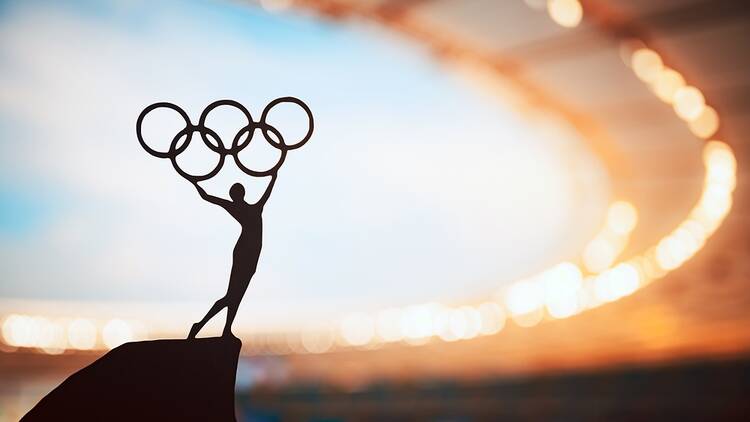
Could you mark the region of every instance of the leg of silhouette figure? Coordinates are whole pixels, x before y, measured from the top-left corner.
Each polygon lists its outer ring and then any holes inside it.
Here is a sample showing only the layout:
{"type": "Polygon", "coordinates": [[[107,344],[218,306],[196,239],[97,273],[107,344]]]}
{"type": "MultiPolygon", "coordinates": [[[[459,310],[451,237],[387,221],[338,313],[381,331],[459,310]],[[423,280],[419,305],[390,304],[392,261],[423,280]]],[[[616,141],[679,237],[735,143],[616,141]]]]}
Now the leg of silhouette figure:
{"type": "Polygon", "coordinates": [[[235,302],[233,301],[232,303],[228,304],[227,309],[227,316],[223,333],[223,337],[232,336],[231,328],[237,312],[239,305],[239,301],[235,302]]]}
{"type": "Polygon", "coordinates": [[[214,316],[222,309],[228,305],[228,301],[226,295],[220,299],[216,301],[201,321],[194,323],[192,327],[188,336],[188,339],[193,339],[208,321],[214,316]]]}
{"type": "Polygon", "coordinates": [[[227,298],[227,315],[225,325],[223,332],[223,336],[232,336],[231,328],[247,286],[250,283],[242,283],[242,285],[237,286],[228,293],[227,298]]]}
{"type": "Polygon", "coordinates": [[[230,284],[226,295],[227,301],[227,316],[225,326],[223,332],[223,336],[232,336],[231,328],[240,304],[249,284],[250,280],[254,274],[255,270],[253,267],[253,270],[249,275],[244,277],[239,273],[232,274],[230,278],[230,284]]]}

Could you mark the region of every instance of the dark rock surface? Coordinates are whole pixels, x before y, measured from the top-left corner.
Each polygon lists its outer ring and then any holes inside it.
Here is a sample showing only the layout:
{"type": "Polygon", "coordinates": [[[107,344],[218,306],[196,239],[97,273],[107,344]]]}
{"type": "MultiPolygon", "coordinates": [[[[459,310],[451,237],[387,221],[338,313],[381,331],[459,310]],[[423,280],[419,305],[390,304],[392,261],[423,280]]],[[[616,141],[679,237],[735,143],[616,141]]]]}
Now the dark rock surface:
{"type": "Polygon", "coordinates": [[[161,340],[127,343],[114,349],[90,365],[72,375],[40,401],[21,421],[58,421],[65,420],[88,421],[139,421],[154,420],[235,421],[234,404],[234,390],[236,370],[241,344],[240,340],[234,337],[217,337],[188,340],[161,340]]]}

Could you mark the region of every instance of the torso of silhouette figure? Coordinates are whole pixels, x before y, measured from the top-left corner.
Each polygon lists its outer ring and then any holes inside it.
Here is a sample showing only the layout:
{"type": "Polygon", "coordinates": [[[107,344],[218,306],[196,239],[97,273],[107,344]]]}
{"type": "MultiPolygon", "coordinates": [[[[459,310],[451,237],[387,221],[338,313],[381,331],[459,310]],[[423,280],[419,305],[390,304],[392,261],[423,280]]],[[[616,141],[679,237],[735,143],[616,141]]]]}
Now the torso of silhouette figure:
{"type": "Polygon", "coordinates": [[[233,252],[233,261],[230,284],[230,289],[234,288],[233,284],[243,285],[246,287],[255,271],[258,261],[262,245],[262,207],[257,205],[253,205],[242,203],[236,205],[228,210],[233,217],[241,224],[241,232],[233,252]]]}

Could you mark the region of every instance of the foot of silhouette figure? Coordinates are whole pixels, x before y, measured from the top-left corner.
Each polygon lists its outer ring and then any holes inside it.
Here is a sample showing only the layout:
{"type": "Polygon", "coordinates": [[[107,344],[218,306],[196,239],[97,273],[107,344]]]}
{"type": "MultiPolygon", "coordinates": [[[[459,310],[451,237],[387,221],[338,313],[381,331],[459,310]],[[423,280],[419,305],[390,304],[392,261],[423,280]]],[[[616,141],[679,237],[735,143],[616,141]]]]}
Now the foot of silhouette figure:
{"type": "MultiPolygon", "coordinates": [[[[198,333],[199,333],[203,326],[199,323],[194,323],[191,328],[191,329],[187,338],[188,340],[193,339],[195,339],[198,333]]],[[[235,337],[231,330],[231,327],[227,326],[224,330],[222,334],[222,337],[235,337]]]]}
{"type": "Polygon", "coordinates": [[[222,297],[221,299],[217,300],[201,321],[194,323],[189,332],[187,339],[194,339],[207,322],[217,314],[224,308],[227,308],[227,317],[222,336],[225,337],[232,337],[233,335],[231,329],[237,310],[238,305],[237,301],[228,301],[226,297],[222,297]]]}
{"type": "Polygon", "coordinates": [[[192,326],[188,336],[187,339],[194,339],[202,327],[201,326],[199,323],[194,323],[192,326]]]}

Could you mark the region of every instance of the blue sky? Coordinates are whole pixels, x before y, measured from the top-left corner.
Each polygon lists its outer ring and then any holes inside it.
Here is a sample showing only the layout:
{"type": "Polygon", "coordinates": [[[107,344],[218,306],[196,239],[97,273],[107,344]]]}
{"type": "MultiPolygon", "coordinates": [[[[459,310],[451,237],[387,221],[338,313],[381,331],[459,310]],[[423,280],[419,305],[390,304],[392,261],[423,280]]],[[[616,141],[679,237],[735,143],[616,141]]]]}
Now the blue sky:
{"type": "MultiPolygon", "coordinates": [[[[593,231],[607,198],[607,183],[596,162],[573,136],[549,136],[499,100],[482,94],[420,48],[368,24],[340,25],[293,13],[273,15],[251,5],[219,1],[155,2],[22,2],[3,5],[0,17],[0,294],[4,298],[172,303],[206,302],[224,293],[238,227],[222,210],[201,201],[191,186],[164,161],[148,156],[136,143],[133,124],[142,107],[160,100],[180,104],[195,121],[205,105],[219,98],[237,99],[257,114],[271,99],[292,94],[308,102],[316,117],[316,133],[308,145],[290,153],[265,214],[266,230],[260,268],[247,294],[246,315],[291,307],[309,312],[369,308],[436,299],[449,300],[480,294],[573,254],[593,231]]],[[[229,166],[208,188],[220,196],[238,175],[229,166]]],[[[253,194],[263,189],[263,181],[246,180],[253,194]]]]}

